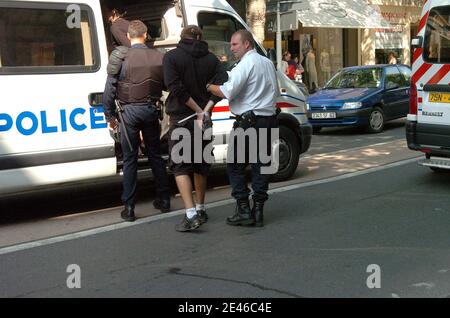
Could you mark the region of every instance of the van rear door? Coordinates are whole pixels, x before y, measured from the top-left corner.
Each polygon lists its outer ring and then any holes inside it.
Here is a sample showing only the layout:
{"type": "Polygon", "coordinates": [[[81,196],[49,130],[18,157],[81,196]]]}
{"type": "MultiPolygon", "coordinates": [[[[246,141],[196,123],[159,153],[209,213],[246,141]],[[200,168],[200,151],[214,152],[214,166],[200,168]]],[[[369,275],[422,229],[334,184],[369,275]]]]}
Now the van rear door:
{"type": "Polygon", "coordinates": [[[81,4],[75,5],[66,0],[56,2],[34,1],[0,1],[0,86],[2,91],[0,105],[0,193],[21,190],[38,186],[63,182],[68,182],[116,174],[116,162],[114,150],[114,142],[109,133],[102,109],[90,108],[88,98],[91,93],[103,92],[106,77],[107,51],[99,1],[90,1],[94,5],[81,4]]]}
{"type": "Polygon", "coordinates": [[[445,5],[449,1],[438,1],[429,1],[432,5],[429,12],[426,22],[423,45],[423,50],[416,50],[416,54],[421,54],[415,63],[413,78],[418,90],[418,123],[427,124],[434,124],[446,126],[450,126],[450,19],[450,5],[445,5]]]}

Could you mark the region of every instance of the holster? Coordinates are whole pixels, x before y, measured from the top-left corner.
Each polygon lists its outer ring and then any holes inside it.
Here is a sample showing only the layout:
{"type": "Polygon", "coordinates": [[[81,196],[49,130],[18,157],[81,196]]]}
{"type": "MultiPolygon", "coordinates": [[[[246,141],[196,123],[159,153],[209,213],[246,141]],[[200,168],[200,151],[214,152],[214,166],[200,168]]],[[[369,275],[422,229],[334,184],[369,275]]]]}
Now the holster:
{"type": "Polygon", "coordinates": [[[254,112],[252,111],[248,111],[240,115],[236,116],[236,120],[233,126],[234,129],[239,128],[241,128],[245,130],[256,125],[256,116],[254,112]]]}

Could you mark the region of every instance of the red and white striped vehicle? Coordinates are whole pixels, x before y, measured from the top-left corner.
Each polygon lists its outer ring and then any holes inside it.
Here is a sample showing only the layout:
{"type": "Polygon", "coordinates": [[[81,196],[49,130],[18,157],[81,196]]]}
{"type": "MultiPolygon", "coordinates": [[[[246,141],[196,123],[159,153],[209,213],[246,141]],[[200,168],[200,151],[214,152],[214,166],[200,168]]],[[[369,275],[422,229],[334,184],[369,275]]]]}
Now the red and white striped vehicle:
{"type": "Polygon", "coordinates": [[[407,124],[407,142],[410,149],[424,152],[426,158],[419,163],[436,171],[441,171],[445,169],[450,169],[450,38],[450,0],[425,0],[417,38],[413,39],[412,44],[415,49],[413,58],[410,103],[410,111],[407,124]]]}

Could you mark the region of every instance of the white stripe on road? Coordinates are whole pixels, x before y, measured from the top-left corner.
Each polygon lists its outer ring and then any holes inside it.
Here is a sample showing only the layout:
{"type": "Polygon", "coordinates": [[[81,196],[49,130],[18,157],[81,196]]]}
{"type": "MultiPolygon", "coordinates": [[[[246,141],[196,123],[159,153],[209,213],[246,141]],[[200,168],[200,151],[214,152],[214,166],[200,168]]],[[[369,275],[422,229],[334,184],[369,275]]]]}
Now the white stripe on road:
{"type": "MultiPolygon", "coordinates": [[[[118,230],[171,218],[175,216],[180,216],[184,214],[185,209],[140,219],[132,223],[121,223],[93,229],[47,239],[1,248],[0,249],[0,255],[3,255],[20,251],[54,244],[56,243],[83,238],[107,232],[118,230]]],[[[418,161],[422,157],[417,157],[377,167],[355,172],[333,177],[297,184],[278,188],[270,190],[268,194],[275,194],[302,188],[305,188],[322,184],[334,182],[351,178],[384,170],[404,165],[418,161]]],[[[213,208],[232,204],[236,201],[233,199],[230,199],[207,204],[207,208],[213,208]]]]}

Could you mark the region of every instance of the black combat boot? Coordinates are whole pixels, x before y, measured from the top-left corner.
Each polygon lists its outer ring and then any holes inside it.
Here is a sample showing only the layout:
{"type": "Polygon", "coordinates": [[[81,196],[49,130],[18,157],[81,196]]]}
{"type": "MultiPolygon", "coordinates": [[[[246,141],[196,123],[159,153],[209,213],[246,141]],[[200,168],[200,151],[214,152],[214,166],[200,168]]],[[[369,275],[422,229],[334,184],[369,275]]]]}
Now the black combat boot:
{"type": "Polygon", "coordinates": [[[258,201],[254,200],[254,204],[252,210],[252,214],[254,218],[254,226],[259,227],[263,227],[264,225],[264,220],[263,214],[264,202],[262,201],[258,201]]]}
{"type": "Polygon", "coordinates": [[[254,223],[255,222],[251,214],[250,205],[248,199],[243,199],[245,200],[238,200],[237,202],[235,215],[232,216],[227,218],[227,224],[230,225],[234,226],[245,225],[250,225],[254,223]]]}
{"type": "Polygon", "coordinates": [[[134,206],[130,205],[125,205],[124,209],[121,213],[121,215],[122,219],[128,222],[134,222],[136,219],[134,212],[134,206]]]}
{"type": "Polygon", "coordinates": [[[156,207],[154,208],[159,210],[163,213],[171,212],[170,211],[170,199],[160,199],[160,198],[153,201],[153,206],[156,207]]]}

